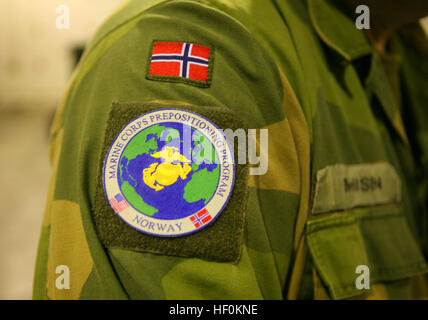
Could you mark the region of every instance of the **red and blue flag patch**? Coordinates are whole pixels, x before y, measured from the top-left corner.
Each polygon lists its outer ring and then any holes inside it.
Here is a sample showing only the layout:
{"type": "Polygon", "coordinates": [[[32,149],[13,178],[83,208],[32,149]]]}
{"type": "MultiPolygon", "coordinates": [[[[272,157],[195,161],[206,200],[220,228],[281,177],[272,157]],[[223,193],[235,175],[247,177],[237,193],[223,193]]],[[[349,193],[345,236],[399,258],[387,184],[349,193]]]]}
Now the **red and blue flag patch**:
{"type": "Polygon", "coordinates": [[[150,66],[147,78],[154,80],[178,82],[183,82],[205,87],[209,86],[212,70],[212,60],[213,50],[211,46],[206,46],[193,43],[179,42],[161,42],[155,41],[152,48],[150,62],[150,66]]]}
{"type": "Polygon", "coordinates": [[[125,200],[121,194],[118,194],[116,195],[110,199],[110,202],[112,206],[116,213],[121,213],[121,212],[129,207],[129,205],[126,200],[125,200]]]}
{"type": "Polygon", "coordinates": [[[195,228],[197,229],[211,221],[212,219],[211,215],[209,213],[206,208],[196,214],[192,216],[189,218],[192,223],[193,223],[195,228]]]}

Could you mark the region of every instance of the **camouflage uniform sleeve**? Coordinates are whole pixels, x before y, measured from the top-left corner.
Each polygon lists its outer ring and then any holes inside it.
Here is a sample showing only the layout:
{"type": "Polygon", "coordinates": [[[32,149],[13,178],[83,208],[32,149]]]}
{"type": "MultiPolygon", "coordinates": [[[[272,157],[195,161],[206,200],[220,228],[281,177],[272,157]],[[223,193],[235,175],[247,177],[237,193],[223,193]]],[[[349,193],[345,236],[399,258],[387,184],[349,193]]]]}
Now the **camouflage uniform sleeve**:
{"type": "MultiPolygon", "coordinates": [[[[290,284],[287,280],[300,242],[307,208],[309,182],[309,134],[303,114],[291,87],[270,56],[252,35],[238,21],[216,9],[191,1],[171,1],[162,3],[132,17],[115,27],[90,47],[78,69],[54,124],[52,136],[52,157],[53,170],[39,250],[34,289],[34,298],[43,299],[281,299],[290,284]],[[183,256],[173,248],[166,253],[163,249],[147,250],[139,245],[137,233],[117,234],[118,226],[129,228],[118,217],[110,223],[96,223],[98,213],[103,212],[98,196],[103,192],[98,182],[103,151],[106,147],[106,137],[121,118],[120,110],[114,108],[118,101],[122,106],[154,104],[160,108],[172,105],[205,107],[211,110],[220,110],[211,120],[226,118],[231,114],[236,115],[252,129],[268,129],[267,169],[264,175],[239,176],[232,193],[245,189],[242,206],[235,214],[245,216],[242,228],[226,227],[239,235],[229,247],[238,245],[239,254],[236,260],[226,258],[228,247],[216,247],[215,243],[221,243],[214,232],[210,250],[219,250],[209,259],[204,254],[183,256]],[[148,77],[150,61],[154,42],[198,43],[211,49],[212,57],[208,82],[204,84],[148,77]],[[57,266],[66,265],[70,271],[70,289],[58,289],[57,266]],[[116,238],[114,246],[100,235],[109,234],[116,238]]],[[[187,237],[187,244],[197,247],[200,238],[203,253],[208,239],[204,239],[204,230],[187,237]]]]}

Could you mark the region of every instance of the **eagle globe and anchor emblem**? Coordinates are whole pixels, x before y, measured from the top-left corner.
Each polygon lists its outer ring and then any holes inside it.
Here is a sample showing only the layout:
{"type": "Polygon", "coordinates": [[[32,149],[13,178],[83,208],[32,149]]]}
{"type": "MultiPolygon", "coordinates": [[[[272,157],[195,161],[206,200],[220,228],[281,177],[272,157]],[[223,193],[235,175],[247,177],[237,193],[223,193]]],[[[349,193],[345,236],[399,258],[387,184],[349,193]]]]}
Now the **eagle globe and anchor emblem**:
{"type": "Polygon", "coordinates": [[[189,160],[179,153],[179,149],[175,147],[170,147],[166,146],[163,150],[152,155],[151,156],[155,158],[161,158],[164,162],[160,164],[156,162],[152,164],[147,168],[143,170],[143,181],[150,187],[157,191],[163,190],[165,186],[169,186],[175,183],[179,177],[184,180],[186,179],[188,173],[192,170],[190,164],[192,160],[189,160]]]}
{"type": "Polygon", "coordinates": [[[116,213],[124,222],[141,232],[157,236],[166,237],[183,236],[200,230],[214,222],[226,205],[232,192],[235,172],[232,150],[224,134],[214,123],[198,114],[189,111],[177,109],[161,109],[143,115],[133,120],[122,129],[112,144],[104,162],[104,186],[107,199],[116,213]]]}

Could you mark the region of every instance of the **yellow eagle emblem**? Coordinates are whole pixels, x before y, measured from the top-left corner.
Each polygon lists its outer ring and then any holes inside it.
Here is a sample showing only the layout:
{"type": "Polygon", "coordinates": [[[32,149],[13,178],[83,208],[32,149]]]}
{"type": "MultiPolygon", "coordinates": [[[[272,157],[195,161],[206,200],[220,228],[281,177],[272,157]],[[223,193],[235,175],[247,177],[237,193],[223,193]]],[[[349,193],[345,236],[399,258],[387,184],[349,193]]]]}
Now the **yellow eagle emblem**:
{"type": "Polygon", "coordinates": [[[153,163],[147,168],[143,170],[143,180],[147,186],[157,191],[159,191],[175,183],[179,177],[184,180],[186,179],[188,174],[192,169],[190,165],[191,161],[179,153],[179,148],[171,147],[166,146],[164,149],[151,155],[154,158],[162,159],[162,163],[153,163]]]}

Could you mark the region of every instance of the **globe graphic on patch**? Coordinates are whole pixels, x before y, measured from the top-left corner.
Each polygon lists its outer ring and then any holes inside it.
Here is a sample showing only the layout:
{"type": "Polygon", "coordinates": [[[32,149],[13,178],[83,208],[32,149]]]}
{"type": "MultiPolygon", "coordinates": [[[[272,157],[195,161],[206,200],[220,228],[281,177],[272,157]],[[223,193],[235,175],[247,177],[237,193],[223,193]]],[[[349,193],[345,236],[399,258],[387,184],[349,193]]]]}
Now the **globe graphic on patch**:
{"type": "Polygon", "coordinates": [[[183,218],[204,208],[214,195],[218,185],[220,176],[219,159],[214,147],[204,134],[192,127],[181,123],[173,122],[162,122],[164,123],[150,126],[142,130],[131,139],[123,151],[118,163],[117,181],[121,192],[130,206],[145,215],[153,218],[170,220],[183,218]],[[185,136],[190,138],[187,144],[183,143],[185,136]]]}

